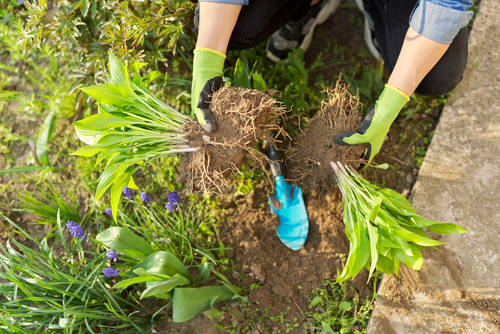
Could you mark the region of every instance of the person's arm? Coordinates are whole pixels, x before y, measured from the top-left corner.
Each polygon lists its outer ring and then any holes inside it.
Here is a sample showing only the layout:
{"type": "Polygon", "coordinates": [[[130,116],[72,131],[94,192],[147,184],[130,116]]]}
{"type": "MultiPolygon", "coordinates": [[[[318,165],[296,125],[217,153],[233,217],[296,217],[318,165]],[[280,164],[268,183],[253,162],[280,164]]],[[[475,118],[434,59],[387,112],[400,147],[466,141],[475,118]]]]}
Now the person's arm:
{"type": "Polygon", "coordinates": [[[421,82],[442,57],[448,48],[450,44],[443,44],[432,40],[419,34],[410,27],[407,32],[402,48],[394,69],[388,81],[388,84],[395,87],[404,92],[407,96],[411,96],[421,82]]]}
{"type": "Polygon", "coordinates": [[[394,69],[379,99],[368,109],[367,114],[358,131],[349,131],[335,136],[335,143],[342,145],[353,145],[366,143],[365,160],[370,162],[379,151],[392,124],[417,87],[430,71],[442,57],[460,29],[466,26],[472,16],[472,12],[467,10],[472,4],[472,0],[420,0],[417,5],[410,20],[410,26],[408,30],[400,53],[394,69]]]}
{"type": "Polygon", "coordinates": [[[230,38],[241,9],[241,5],[212,2],[200,2],[199,31],[196,47],[194,51],[193,68],[193,77],[191,91],[191,107],[201,126],[208,132],[215,133],[217,126],[208,107],[211,94],[218,89],[222,87],[222,78],[225,56],[230,38]]]}
{"type": "Polygon", "coordinates": [[[225,54],[227,50],[228,43],[240,12],[242,6],[224,3],[210,2],[200,2],[200,16],[199,31],[196,48],[207,48],[218,51],[225,54]]]}

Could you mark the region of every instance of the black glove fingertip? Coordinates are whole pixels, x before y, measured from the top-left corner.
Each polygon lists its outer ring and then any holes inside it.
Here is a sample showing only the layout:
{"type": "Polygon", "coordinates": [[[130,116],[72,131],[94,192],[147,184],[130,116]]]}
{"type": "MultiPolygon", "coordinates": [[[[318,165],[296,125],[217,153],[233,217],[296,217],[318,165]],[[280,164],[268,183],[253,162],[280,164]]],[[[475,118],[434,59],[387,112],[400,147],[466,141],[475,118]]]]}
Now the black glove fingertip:
{"type": "Polygon", "coordinates": [[[339,145],[348,146],[352,146],[352,144],[349,144],[347,143],[343,140],[344,138],[352,136],[352,135],[358,133],[355,131],[351,130],[337,135],[334,138],[334,142],[339,145]]]}
{"type": "Polygon", "coordinates": [[[206,123],[205,125],[200,123],[204,130],[210,133],[214,133],[217,129],[217,125],[213,118],[209,109],[201,108],[200,109],[200,110],[206,123]]]}

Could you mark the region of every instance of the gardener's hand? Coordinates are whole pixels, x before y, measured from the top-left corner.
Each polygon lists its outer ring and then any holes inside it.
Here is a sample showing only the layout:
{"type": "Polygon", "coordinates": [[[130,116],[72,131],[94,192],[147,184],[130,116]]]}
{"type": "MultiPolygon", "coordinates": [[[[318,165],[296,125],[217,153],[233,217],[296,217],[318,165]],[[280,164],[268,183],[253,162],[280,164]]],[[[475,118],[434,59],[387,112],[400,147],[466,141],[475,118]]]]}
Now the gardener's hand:
{"type": "Polygon", "coordinates": [[[377,101],[368,109],[367,114],[358,131],[348,131],[335,136],[335,143],[342,145],[353,145],[367,143],[364,159],[369,163],[380,150],[385,138],[389,131],[391,125],[394,121],[405,104],[409,101],[409,97],[405,93],[393,86],[386,84],[385,88],[377,101]]]}
{"type": "Polygon", "coordinates": [[[213,118],[209,109],[209,105],[212,94],[223,86],[222,73],[225,57],[223,53],[207,48],[198,48],[194,50],[193,71],[193,76],[191,94],[191,107],[200,124],[207,132],[212,133],[216,131],[217,126],[213,118]]]}

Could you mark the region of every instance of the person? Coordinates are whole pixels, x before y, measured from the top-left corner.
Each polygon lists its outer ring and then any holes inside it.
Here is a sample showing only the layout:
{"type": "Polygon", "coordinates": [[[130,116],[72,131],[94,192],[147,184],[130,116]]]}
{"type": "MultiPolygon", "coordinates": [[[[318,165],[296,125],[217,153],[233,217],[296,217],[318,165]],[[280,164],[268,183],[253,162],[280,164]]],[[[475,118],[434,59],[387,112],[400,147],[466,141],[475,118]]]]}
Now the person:
{"type": "MultiPolygon", "coordinates": [[[[390,76],[381,94],[373,105],[369,107],[365,118],[357,131],[349,131],[335,136],[335,143],[342,145],[366,144],[365,160],[369,163],[380,150],[391,125],[414,92],[421,95],[438,96],[451,92],[461,80],[466,67],[468,50],[468,32],[467,25],[472,16],[472,0],[355,0],[358,7],[363,11],[365,20],[365,39],[372,54],[382,58],[390,76]]],[[[193,62],[192,107],[199,122],[207,132],[214,132],[217,127],[208,108],[211,93],[222,86],[222,72],[228,47],[235,49],[250,48],[267,40],[267,53],[269,58],[275,61],[284,60],[292,47],[307,48],[315,26],[325,21],[338,5],[339,0],[233,0],[200,0],[199,7],[198,35],[193,62]]]]}

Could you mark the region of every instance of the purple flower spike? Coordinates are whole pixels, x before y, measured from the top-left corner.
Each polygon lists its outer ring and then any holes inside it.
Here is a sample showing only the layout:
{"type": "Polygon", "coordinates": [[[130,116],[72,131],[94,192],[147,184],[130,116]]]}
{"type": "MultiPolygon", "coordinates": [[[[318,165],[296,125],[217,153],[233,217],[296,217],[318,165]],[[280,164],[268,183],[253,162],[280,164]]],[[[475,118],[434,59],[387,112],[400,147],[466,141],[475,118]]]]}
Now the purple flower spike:
{"type": "Polygon", "coordinates": [[[120,254],[116,251],[112,249],[108,249],[110,250],[107,250],[106,255],[107,255],[109,259],[113,260],[118,259],[120,259],[120,254]]]}
{"type": "Polygon", "coordinates": [[[111,208],[107,208],[105,211],[106,214],[112,218],[113,218],[112,211],[112,209],[111,208]]]}
{"type": "Polygon", "coordinates": [[[180,200],[177,192],[174,191],[169,193],[168,196],[169,201],[173,204],[180,204],[180,200]]]}
{"type": "Polygon", "coordinates": [[[124,185],[122,192],[123,190],[123,194],[129,198],[133,198],[133,193],[131,189],[129,187],[125,186],[124,185]]]}
{"type": "Polygon", "coordinates": [[[173,213],[176,209],[176,205],[170,202],[168,202],[165,204],[165,208],[171,213],[173,213]]]}
{"type": "Polygon", "coordinates": [[[144,203],[148,205],[151,204],[151,200],[150,196],[146,193],[141,191],[140,196],[144,203]]]}
{"type": "Polygon", "coordinates": [[[165,239],[163,237],[160,241],[163,243],[165,243],[165,239]]]}
{"type": "Polygon", "coordinates": [[[73,237],[79,238],[83,239],[81,240],[89,241],[88,233],[89,232],[85,230],[77,223],[72,221],[68,221],[68,224],[67,222],[66,226],[73,237]]]}
{"type": "Polygon", "coordinates": [[[118,275],[118,270],[114,268],[108,267],[107,267],[103,269],[102,272],[106,277],[117,277],[118,275]]]}

